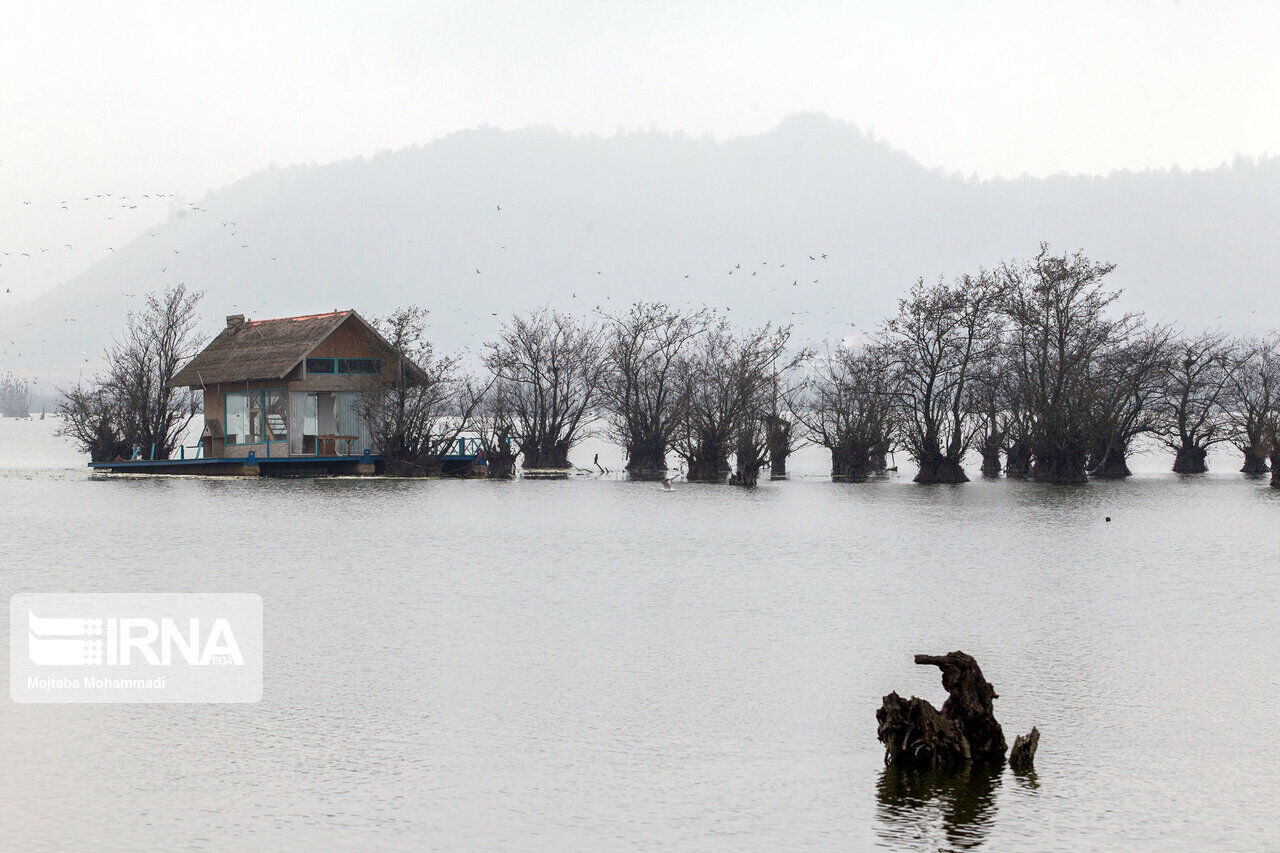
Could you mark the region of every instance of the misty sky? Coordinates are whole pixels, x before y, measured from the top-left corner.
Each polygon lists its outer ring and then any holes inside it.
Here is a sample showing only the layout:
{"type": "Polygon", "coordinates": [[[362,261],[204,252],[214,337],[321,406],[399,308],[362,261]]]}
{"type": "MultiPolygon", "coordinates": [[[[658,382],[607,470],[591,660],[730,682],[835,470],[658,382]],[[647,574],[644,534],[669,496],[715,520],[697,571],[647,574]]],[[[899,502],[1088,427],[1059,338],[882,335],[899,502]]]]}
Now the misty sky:
{"type": "Polygon", "coordinates": [[[723,137],[765,131],[791,112],[814,110],[856,123],[929,165],[984,177],[1170,166],[1203,167],[1280,150],[1280,2],[889,3],[613,2],[434,3],[98,2],[51,4],[6,2],[0,48],[0,249],[43,253],[17,276],[11,265],[0,278],[27,296],[90,264],[74,247],[122,244],[169,213],[171,201],[138,200],[138,208],[75,203],[98,194],[176,193],[189,199],[274,163],[324,162],[427,141],[455,130],[485,124],[508,128],[537,124],[596,134],[646,127],[723,137]]]}

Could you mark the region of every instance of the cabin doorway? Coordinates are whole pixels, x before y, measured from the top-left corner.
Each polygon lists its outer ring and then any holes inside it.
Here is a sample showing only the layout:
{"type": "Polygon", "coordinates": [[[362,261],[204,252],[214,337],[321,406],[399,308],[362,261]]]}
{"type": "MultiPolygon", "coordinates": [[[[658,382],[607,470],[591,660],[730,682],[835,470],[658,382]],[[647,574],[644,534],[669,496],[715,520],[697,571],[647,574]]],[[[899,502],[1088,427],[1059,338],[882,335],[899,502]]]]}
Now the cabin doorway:
{"type": "Polygon", "coordinates": [[[332,392],[308,392],[305,396],[302,436],[302,453],[308,455],[335,455],[335,448],[329,446],[328,437],[337,433],[337,394],[332,392]]]}

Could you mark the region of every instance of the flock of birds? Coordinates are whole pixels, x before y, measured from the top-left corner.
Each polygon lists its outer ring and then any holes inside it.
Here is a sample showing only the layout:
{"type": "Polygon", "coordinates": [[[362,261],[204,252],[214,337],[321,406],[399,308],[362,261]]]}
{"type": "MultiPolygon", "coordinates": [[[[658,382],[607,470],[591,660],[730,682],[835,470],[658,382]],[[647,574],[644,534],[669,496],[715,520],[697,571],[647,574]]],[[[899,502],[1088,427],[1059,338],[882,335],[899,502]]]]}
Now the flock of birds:
{"type": "MultiPolygon", "coordinates": [[[[179,200],[175,193],[148,193],[127,195],[104,192],[58,202],[56,211],[76,212],[110,221],[128,215],[153,221],[158,213],[166,213],[170,220],[160,227],[139,227],[141,240],[169,239],[173,244],[145,255],[153,270],[130,268],[117,293],[129,301],[200,273],[192,269],[196,261],[181,258],[186,250],[203,260],[222,251],[253,252],[262,263],[278,262],[281,255],[274,234],[264,229],[244,229],[235,215],[213,218],[209,206],[179,200]],[[201,217],[190,229],[179,224],[188,217],[201,217]],[[208,228],[209,221],[217,222],[217,228],[208,228]]],[[[692,309],[711,302],[713,309],[733,312],[732,295],[723,285],[734,276],[752,280],[754,292],[776,294],[792,288],[813,288],[823,284],[817,268],[831,257],[824,251],[783,259],[737,262],[719,269],[721,285],[715,282],[715,269],[684,271],[682,282],[699,285],[697,293],[682,285],[687,297],[683,304],[692,309]]],[[[494,332],[493,320],[502,316],[498,310],[475,316],[472,298],[458,298],[461,294],[474,293],[475,285],[455,279],[437,290],[433,314],[440,323],[439,302],[455,301],[449,323],[463,343],[457,349],[462,357],[477,350],[494,332]]],[[[52,252],[77,253],[83,268],[117,253],[116,245],[98,246],[96,253],[65,241],[58,246],[0,247],[0,276],[5,296],[14,296],[7,278],[24,275],[24,265],[52,252]]],[[[206,310],[259,314],[270,307],[272,314],[304,313],[316,309],[316,305],[271,304],[264,295],[251,302],[207,301],[206,310]]],[[[505,232],[503,221],[514,215],[498,203],[492,215],[498,218],[490,235],[503,259],[503,267],[509,270],[508,251],[516,232],[505,232]]],[[[565,308],[593,301],[585,309],[604,315],[615,307],[609,283],[591,301],[573,288],[565,308]]],[[[12,363],[22,357],[21,347],[13,337],[0,340],[0,355],[12,363]]],[[[76,306],[80,311],[115,312],[120,306],[105,299],[76,306]]],[[[792,323],[813,312],[799,309],[775,313],[769,319],[793,318],[792,323]]],[[[82,366],[91,364],[98,353],[82,350],[77,357],[82,366]]],[[[485,278],[486,263],[470,265],[472,278],[485,278]]],[[[588,270],[607,283],[611,278],[606,267],[588,270]]],[[[618,308],[648,294],[636,292],[619,301],[618,308]]],[[[415,255],[414,240],[405,239],[406,255],[415,255]]],[[[66,325],[79,321],[73,312],[61,318],[66,325]]],[[[826,317],[839,310],[835,304],[820,312],[826,317]]],[[[106,342],[84,341],[90,351],[106,342]]],[[[786,301],[795,306],[799,300],[789,297],[786,301]]],[[[47,335],[39,343],[49,344],[47,335]]]]}

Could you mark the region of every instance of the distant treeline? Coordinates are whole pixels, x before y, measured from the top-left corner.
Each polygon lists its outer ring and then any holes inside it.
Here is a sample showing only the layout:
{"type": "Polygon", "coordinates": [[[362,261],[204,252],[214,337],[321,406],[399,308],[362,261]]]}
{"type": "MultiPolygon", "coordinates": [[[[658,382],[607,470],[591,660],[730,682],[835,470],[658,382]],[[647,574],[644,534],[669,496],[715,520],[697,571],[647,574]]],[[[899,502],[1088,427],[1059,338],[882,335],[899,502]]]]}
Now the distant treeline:
{"type": "Polygon", "coordinates": [[[10,372],[0,376],[0,416],[14,418],[24,418],[29,416],[30,412],[31,388],[25,380],[18,379],[10,372]]]}
{"type": "Polygon", "coordinates": [[[1260,475],[1280,461],[1280,336],[1236,340],[1219,333],[1186,334],[1117,308],[1119,292],[1105,283],[1114,266],[1044,248],[1034,258],[946,281],[917,282],[876,332],[813,349],[795,345],[787,325],[741,329],[707,309],[688,311],[657,303],[638,303],[622,313],[577,318],[546,309],[513,318],[486,350],[484,376],[465,376],[456,359],[437,357],[426,342],[421,309],[404,309],[381,323],[384,331],[424,369],[428,383],[373,393],[368,415],[386,457],[427,471],[455,435],[477,431],[503,460],[492,472],[508,476],[518,455],[526,468],[568,468],[570,451],[602,420],[611,439],[625,449],[631,478],[663,477],[673,453],[693,480],[755,484],[762,469],[784,477],[788,455],[803,443],[818,444],[831,452],[833,478],[855,480],[885,471],[891,451],[904,450],[918,464],[918,482],[964,483],[966,458],[977,455],[982,473],[1060,483],[1129,476],[1128,457],[1143,438],[1170,449],[1177,473],[1204,473],[1209,448],[1230,441],[1243,455],[1243,472],[1260,475]]]}
{"type": "MultiPolygon", "coordinates": [[[[964,483],[966,460],[976,455],[982,473],[1061,483],[1129,476],[1128,457],[1143,440],[1169,448],[1177,473],[1204,473],[1209,448],[1228,441],[1242,453],[1244,473],[1280,472],[1280,335],[1242,340],[1211,332],[1188,334],[1118,309],[1118,292],[1105,281],[1114,267],[1079,254],[1055,254],[1043,245],[1037,257],[944,281],[918,281],[875,331],[815,348],[796,344],[788,324],[740,328],[709,309],[688,310],[644,301],[618,313],[571,316],[546,308],[513,317],[485,350],[481,372],[467,371],[461,358],[435,353],[426,334],[425,310],[406,307],[377,322],[386,339],[419,368],[364,394],[363,411],[389,472],[433,473],[460,435],[483,437],[490,476],[511,477],[519,460],[525,469],[568,469],[570,451],[602,424],[609,438],[625,449],[629,477],[650,480],[665,477],[673,453],[692,480],[754,485],[763,469],[785,477],[787,456],[807,442],[830,450],[833,478],[856,481],[886,470],[891,452],[903,450],[918,464],[917,482],[964,483]]],[[[137,446],[152,442],[167,455],[195,408],[189,396],[158,391],[180,366],[176,353],[194,354],[194,297],[180,290],[153,297],[145,316],[131,319],[130,336],[115,350],[107,376],[91,387],[72,389],[63,410],[87,450],[95,441],[137,446]]]]}

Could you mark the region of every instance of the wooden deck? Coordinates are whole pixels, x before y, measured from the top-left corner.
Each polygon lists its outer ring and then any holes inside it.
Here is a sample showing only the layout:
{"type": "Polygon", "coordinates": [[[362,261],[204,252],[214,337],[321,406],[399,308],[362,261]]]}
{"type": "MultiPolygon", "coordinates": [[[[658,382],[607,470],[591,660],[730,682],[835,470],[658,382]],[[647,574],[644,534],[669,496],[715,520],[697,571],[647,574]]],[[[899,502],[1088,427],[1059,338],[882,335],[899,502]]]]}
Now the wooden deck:
{"type": "Polygon", "coordinates": [[[381,459],[381,454],[366,453],[358,456],[318,456],[230,458],[226,457],[155,460],[122,460],[88,463],[88,467],[96,472],[109,473],[210,475],[233,476],[293,476],[366,475],[376,473],[381,459]]]}

